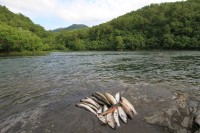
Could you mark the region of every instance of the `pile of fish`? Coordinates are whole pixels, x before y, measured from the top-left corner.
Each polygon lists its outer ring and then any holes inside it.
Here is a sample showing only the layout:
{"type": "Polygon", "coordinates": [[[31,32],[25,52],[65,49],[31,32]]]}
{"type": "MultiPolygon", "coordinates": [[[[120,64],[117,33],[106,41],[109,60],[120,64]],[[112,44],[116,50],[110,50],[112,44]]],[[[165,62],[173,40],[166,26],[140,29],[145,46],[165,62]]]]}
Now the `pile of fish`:
{"type": "Polygon", "coordinates": [[[97,93],[93,93],[90,97],[86,97],[85,99],[81,99],[81,102],[75,105],[77,106],[85,109],[91,112],[95,115],[96,115],[99,120],[104,123],[107,124],[114,129],[115,129],[120,126],[119,117],[120,117],[123,122],[126,123],[127,123],[128,119],[128,117],[131,119],[136,115],[138,114],[133,106],[126,98],[122,97],[121,96],[120,92],[119,92],[114,96],[108,93],[105,93],[103,94],[99,92],[95,92],[97,93]]]}

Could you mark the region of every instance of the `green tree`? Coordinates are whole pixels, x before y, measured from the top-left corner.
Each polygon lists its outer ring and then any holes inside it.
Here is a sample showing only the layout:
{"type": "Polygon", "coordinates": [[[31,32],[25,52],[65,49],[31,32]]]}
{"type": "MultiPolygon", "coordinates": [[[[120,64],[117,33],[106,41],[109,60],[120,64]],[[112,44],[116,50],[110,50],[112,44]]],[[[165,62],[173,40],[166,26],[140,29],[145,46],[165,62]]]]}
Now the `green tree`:
{"type": "Polygon", "coordinates": [[[124,46],[123,38],[121,36],[117,36],[116,39],[116,49],[119,50],[123,50],[124,46]]]}

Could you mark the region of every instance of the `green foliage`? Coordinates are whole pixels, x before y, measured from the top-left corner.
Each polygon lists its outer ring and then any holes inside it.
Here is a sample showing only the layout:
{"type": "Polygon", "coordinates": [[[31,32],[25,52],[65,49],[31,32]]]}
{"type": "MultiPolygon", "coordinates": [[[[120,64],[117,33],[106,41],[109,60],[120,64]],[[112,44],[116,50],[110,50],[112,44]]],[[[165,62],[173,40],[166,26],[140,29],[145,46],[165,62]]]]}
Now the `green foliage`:
{"type": "Polygon", "coordinates": [[[17,51],[19,52],[27,50],[28,51],[46,50],[50,50],[55,48],[55,35],[52,33],[47,31],[42,27],[33,23],[29,18],[19,13],[20,14],[15,14],[10,11],[4,6],[0,6],[0,51],[3,52],[17,51]]]}
{"type": "Polygon", "coordinates": [[[22,51],[27,50],[31,51],[38,50],[74,50],[78,51],[91,50],[132,50],[155,49],[200,49],[200,4],[199,0],[189,0],[172,3],[152,4],[114,19],[109,22],[90,28],[56,32],[45,31],[43,27],[34,24],[29,18],[24,16],[21,14],[15,14],[11,12],[4,6],[0,6],[0,51],[22,51]]]}
{"type": "Polygon", "coordinates": [[[116,40],[116,46],[117,50],[122,50],[124,48],[124,44],[122,36],[117,36],[115,40],[116,40]]]}
{"type": "Polygon", "coordinates": [[[20,52],[25,50],[29,51],[33,51],[42,50],[42,40],[36,35],[29,31],[21,29],[22,28],[16,28],[6,25],[2,25],[4,24],[0,25],[0,51],[9,52],[16,51],[20,52]]]}
{"type": "Polygon", "coordinates": [[[185,1],[172,3],[152,4],[135,11],[129,13],[112,20],[112,21],[90,28],[86,30],[80,30],[72,32],[65,32],[65,34],[61,33],[58,36],[59,39],[56,41],[61,41],[68,48],[72,50],[127,50],[150,49],[200,49],[200,5],[199,0],[189,0],[185,1]]]}

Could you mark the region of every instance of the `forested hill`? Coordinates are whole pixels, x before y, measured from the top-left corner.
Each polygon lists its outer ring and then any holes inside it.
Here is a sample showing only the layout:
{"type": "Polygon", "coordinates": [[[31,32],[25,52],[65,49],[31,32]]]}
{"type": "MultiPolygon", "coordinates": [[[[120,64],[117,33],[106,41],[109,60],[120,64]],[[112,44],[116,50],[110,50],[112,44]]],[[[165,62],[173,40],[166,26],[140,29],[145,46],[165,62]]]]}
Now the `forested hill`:
{"type": "Polygon", "coordinates": [[[45,31],[43,27],[39,25],[34,24],[30,19],[22,14],[16,14],[10,11],[4,6],[0,6],[0,23],[4,23],[12,27],[22,28],[24,30],[28,30],[32,32],[33,32],[39,36],[43,36],[41,35],[44,34],[45,31]]]}
{"type": "Polygon", "coordinates": [[[73,24],[65,28],[59,28],[51,31],[55,32],[58,32],[64,30],[73,30],[86,28],[89,26],[82,24],[73,24]]]}
{"type": "Polygon", "coordinates": [[[0,52],[25,51],[29,51],[50,50],[54,49],[59,50],[63,50],[67,49],[72,50],[130,50],[157,49],[185,49],[200,50],[200,0],[189,0],[185,1],[172,3],[152,4],[144,7],[136,11],[133,11],[108,22],[91,28],[87,28],[76,30],[63,31],[57,32],[45,31],[45,29],[39,25],[34,24],[29,18],[21,14],[15,14],[10,11],[4,6],[0,6],[0,52]]]}
{"type": "Polygon", "coordinates": [[[56,46],[52,45],[54,44],[54,36],[51,32],[47,32],[42,26],[35,24],[27,17],[21,14],[16,14],[10,11],[4,6],[0,6],[0,52],[8,52],[17,51],[19,52],[24,51],[28,51],[47,50],[52,49],[56,46]]]}
{"type": "Polygon", "coordinates": [[[58,42],[64,45],[72,50],[126,50],[149,49],[200,49],[200,0],[188,0],[186,1],[171,3],[153,4],[144,7],[136,11],[133,11],[129,13],[112,20],[112,21],[88,29],[71,32],[62,32],[58,35],[59,37],[58,42]]]}

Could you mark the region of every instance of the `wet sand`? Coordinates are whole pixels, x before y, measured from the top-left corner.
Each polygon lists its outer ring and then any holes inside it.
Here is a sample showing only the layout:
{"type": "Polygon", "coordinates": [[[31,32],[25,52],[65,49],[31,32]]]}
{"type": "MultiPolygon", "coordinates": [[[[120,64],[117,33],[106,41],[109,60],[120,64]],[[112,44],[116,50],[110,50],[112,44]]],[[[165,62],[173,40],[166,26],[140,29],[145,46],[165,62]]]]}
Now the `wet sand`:
{"type": "Polygon", "coordinates": [[[125,83],[121,81],[111,81],[113,80],[92,86],[92,89],[90,88],[74,92],[69,95],[64,95],[54,101],[50,102],[42,103],[35,108],[28,109],[28,110],[19,114],[8,117],[10,118],[5,119],[0,122],[1,133],[67,133],[113,133],[111,132],[120,133],[131,133],[135,132],[140,133],[168,133],[169,129],[164,126],[160,126],[160,124],[149,124],[144,121],[144,117],[151,116],[156,113],[165,109],[172,108],[174,101],[172,97],[174,92],[171,92],[166,86],[160,85],[153,85],[145,83],[131,84],[125,83]],[[110,92],[112,95],[119,91],[123,92],[122,96],[123,96],[130,100],[133,104],[139,114],[132,119],[128,119],[127,125],[120,121],[121,126],[114,130],[109,127],[104,125],[97,119],[95,115],[81,108],[76,107],[75,104],[79,102],[81,98],[91,95],[92,93],[97,91],[102,92],[110,92]]]}

